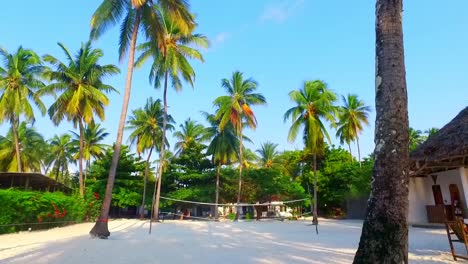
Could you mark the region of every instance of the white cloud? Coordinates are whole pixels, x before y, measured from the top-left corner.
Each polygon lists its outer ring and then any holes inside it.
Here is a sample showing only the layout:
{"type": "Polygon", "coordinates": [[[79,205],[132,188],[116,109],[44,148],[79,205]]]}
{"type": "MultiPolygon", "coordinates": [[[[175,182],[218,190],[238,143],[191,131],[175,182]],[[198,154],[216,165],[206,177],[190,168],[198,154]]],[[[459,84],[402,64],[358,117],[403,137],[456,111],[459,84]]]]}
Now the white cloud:
{"type": "Polygon", "coordinates": [[[265,22],[272,21],[278,23],[282,23],[286,21],[290,17],[295,14],[298,10],[302,8],[304,4],[304,0],[287,0],[281,2],[274,5],[267,6],[262,13],[260,17],[260,22],[265,22]]]}
{"type": "Polygon", "coordinates": [[[229,32],[220,32],[222,33],[218,33],[214,38],[212,42],[213,42],[213,45],[218,45],[223,43],[232,36],[231,35],[229,32]]]}

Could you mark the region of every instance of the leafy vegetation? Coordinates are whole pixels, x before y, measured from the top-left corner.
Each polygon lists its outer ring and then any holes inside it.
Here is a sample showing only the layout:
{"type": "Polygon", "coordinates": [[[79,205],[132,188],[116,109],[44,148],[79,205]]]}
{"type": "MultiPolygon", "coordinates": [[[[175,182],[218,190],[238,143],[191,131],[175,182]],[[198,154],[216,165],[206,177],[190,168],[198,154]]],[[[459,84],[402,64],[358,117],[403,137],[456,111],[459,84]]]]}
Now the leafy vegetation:
{"type": "Polygon", "coordinates": [[[93,221],[97,217],[101,203],[99,196],[96,196],[89,192],[83,197],[76,195],[69,196],[59,192],[37,192],[9,189],[4,190],[0,190],[0,202],[2,205],[2,214],[0,214],[0,234],[26,230],[31,227],[34,230],[53,227],[73,223],[77,223],[89,220],[93,221]]]}

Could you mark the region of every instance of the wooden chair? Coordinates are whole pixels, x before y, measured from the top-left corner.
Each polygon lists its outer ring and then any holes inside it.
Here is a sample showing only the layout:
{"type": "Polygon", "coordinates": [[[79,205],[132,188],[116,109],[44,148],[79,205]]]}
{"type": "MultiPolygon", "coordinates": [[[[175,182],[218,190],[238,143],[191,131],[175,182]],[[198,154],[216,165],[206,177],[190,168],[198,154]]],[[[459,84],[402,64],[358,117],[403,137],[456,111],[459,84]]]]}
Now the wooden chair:
{"type": "Polygon", "coordinates": [[[465,230],[465,225],[463,221],[463,219],[458,219],[454,221],[446,221],[445,224],[449,243],[452,255],[455,261],[457,261],[457,258],[460,258],[468,260],[468,235],[466,231],[465,230]],[[467,253],[467,255],[457,255],[454,248],[453,243],[454,242],[464,243],[467,253]],[[454,234],[456,238],[453,237],[454,234]]]}

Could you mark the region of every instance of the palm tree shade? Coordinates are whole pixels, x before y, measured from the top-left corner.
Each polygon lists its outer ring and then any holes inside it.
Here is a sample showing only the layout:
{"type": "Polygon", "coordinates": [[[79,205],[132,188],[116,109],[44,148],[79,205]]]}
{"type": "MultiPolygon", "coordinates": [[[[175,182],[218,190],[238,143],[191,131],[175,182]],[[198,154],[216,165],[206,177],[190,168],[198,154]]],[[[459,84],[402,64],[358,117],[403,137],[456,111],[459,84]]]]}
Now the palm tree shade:
{"type": "Polygon", "coordinates": [[[321,81],[317,80],[313,81],[306,81],[301,89],[291,91],[289,95],[291,99],[296,105],[285,112],[284,121],[291,119],[292,123],[288,136],[288,140],[292,142],[296,139],[297,135],[302,128],[305,150],[313,154],[314,188],[313,224],[318,224],[317,211],[317,156],[322,151],[324,144],[324,138],[331,142],[330,137],[326,129],[324,121],[328,121],[333,125],[335,122],[336,107],[334,104],[337,98],[335,93],[328,89],[327,85],[321,81]]]}
{"type": "MultiPolygon", "coordinates": [[[[244,162],[243,145],[243,129],[244,123],[250,128],[255,129],[257,125],[257,121],[254,113],[251,109],[251,106],[256,105],[262,105],[267,103],[263,95],[254,92],[256,91],[258,85],[256,81],[250,78],[244,80],[242,72],[233,72],[231,79],[223,79],[221,82],[221,86],[226,90],[227,95],[218,97],[214,102],[214,104],[218,109],[216,115],[216,119],[219,120],[219,129],[222,131],[229,124],[231,124],[239,139],[239,176],[238,187],[237,204],[239,204],[241,199],[242,183],[242,170],[244,162]]],[[[239,215],[239,206],[238,208],[236,216],[237,218],[239,215]]]]}
{"type": "Polygon", "coordinates": [[[103,52],[99,49],[93,49],[90,42],[82,43],[81,47],[74,57],[73,57],[68,49],[62,44],[58,43],[67,58],[65,63],[50,55],[45,55],[43,60],[50,64],[53,69],[46,70],[45,75],[51,82],[44,90],[44,93],[49,93],[58,94],[56,101],[48,108],[48,113],[54,124],[58,125],[65,119],[72,122],[75,128],[79,128],[79,183],[80,195],[83,196],[84,192],[83,167],[83,158],[85,135],[85,124],[91,124],[94,120],[96,115],[99,119],[104,120],[105,116],[105,107],[109,104],[109,100],[106,94],[116,90],[111,86],[102,82],[104,78],[119,73],[119,69],[113,65],[103,65],[99,64],[99,60],[103,57],[103,52]]]}
{"type": "Polygon", "coordinates": [[[24,116],[26,120],[32,122],[35,118],[34,111],[32,107],[31,102],[35,104],[44,116],[46,109],[40,98],[40,91],[44,86],[40,79],[43,69],[40,58],[33,50],[24,49],[20,46],[15,53],[10,54],[4,49],[0,48],[0,56],[3,62],[3,67],[0,65],[0,124],[6,121],[10,123],[12,128],[12,134],[15,145],[15,149],[17,172],[22,172],[21,149],[19,139],[18,130],[20,123],[20,116],[24,116]]]}
{"type": "Polygon", "coordinates": [[[359,136],[363,129],[363,124],[369,125],[368,116],[370,111],[370,107],[366,106],[363,101],[359,100],[357,95],[348,94],[347,97],[342,96],[343,106],[338,108],[338,115],[337,132],[336,134],[339,139],[342,145],[345,141],[348,146],[352,158],[350,143],[356,140],[358,151],[358,160],[360,165],[361,165],[359,140],[359,136]]]}

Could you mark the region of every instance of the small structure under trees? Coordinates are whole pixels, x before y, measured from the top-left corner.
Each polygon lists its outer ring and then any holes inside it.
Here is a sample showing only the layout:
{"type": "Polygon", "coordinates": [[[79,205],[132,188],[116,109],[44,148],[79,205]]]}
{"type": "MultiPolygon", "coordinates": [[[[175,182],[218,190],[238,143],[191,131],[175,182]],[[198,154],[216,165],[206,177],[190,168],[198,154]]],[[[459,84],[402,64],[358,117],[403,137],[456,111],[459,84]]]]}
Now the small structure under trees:
{"type": "Polygon", "coordinates": [[[409,188],[409,216],[408,221],[414,223],[424,223],[431,222],[440,223],[458,216],[466,218],[468,213],[468,107],[465,107],[452,121],[447,124],[435,134],[431,136],[422,144],[411,153],[410,177],[409,188]]]}
{"type": "Polygon", "coordinates": [[[61,191],[65,193],[70,193],[71,189],[64,185],[42,174],[38,173],[29,173],[7,172],[0,172],[0,189],[15,188],[23,188],[26,190],[49,191],[61,191]]]}

